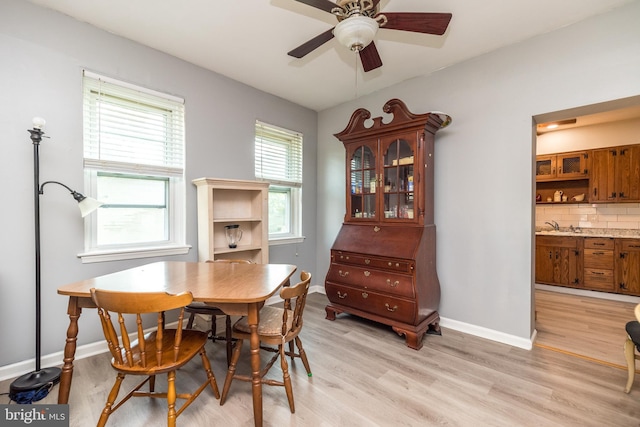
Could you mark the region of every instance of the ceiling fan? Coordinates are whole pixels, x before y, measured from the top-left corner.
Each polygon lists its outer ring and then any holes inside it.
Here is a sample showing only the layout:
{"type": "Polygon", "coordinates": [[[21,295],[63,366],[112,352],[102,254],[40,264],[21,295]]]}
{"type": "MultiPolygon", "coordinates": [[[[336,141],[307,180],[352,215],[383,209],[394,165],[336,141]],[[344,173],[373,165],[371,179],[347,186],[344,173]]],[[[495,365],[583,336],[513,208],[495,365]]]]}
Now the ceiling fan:
{"type": "Polygon", "coordinates": [[[388,12],[383,14],[379,13],[379,0],[339,0],[335,3],[329,0],[294,0],[336,15],[339,22],[336,26],[302,44],[288,53],[292,57],[301,58],[335,37],[343,45],[354,51],[358,52],[365,72],[373,70],[382,66],[382,61],[373,40],[378,28],[416,32],[437,35],[444,34],[452,17],[451,13],[388,12]]]}

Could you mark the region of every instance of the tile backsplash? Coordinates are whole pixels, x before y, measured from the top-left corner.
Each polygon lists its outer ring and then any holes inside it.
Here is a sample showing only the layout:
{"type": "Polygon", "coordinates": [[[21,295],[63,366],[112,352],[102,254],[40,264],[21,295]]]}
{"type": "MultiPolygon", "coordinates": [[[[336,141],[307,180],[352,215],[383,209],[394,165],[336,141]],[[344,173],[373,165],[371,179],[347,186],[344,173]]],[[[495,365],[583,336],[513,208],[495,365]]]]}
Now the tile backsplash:
{"type": "Polygon", "coordinates": [[[547,222],[556,221],[560,227],[569,227],[571,226],[585,228],[618,229],[631,229],[640,230],[640,203],[591,204],[586,202],[585,204],[537,204],[536,209],[535,226],[544,228],[549,226],[544,224],[547,222]]]}

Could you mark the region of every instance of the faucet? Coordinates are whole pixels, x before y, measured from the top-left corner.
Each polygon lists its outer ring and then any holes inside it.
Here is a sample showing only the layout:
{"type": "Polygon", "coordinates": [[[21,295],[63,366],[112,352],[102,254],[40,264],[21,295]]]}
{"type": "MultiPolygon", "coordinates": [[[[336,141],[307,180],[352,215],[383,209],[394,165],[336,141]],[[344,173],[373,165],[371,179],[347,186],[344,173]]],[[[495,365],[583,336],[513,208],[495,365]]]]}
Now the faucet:
{"type": "Polygon", "coordinates": [[[560,228],[558,223],[557,222],[552,220],[551,222],[545,222],[545,224],[547,224],[551,226],[555,231],[559,231],[560,228]]]}

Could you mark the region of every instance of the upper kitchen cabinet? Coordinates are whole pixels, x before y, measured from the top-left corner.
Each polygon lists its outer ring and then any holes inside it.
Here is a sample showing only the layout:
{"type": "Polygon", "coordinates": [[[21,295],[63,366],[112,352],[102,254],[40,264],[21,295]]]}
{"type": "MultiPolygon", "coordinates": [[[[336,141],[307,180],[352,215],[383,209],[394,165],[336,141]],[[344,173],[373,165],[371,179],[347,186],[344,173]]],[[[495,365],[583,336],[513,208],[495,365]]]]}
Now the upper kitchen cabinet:
{"type": "Polygon", "coordinates": [[[590,178],[589,198],[590,202],[640,202],[640,144],[592,150],[592,170],[590,178]]]}
{"type": "Polygon", "coordinates": [[[589,153],[585,150],[576,152],[553,154],[536,156],[536,181],[541,182],[548,181],[567,180],[586,179],[589,175],[589,153]]]}

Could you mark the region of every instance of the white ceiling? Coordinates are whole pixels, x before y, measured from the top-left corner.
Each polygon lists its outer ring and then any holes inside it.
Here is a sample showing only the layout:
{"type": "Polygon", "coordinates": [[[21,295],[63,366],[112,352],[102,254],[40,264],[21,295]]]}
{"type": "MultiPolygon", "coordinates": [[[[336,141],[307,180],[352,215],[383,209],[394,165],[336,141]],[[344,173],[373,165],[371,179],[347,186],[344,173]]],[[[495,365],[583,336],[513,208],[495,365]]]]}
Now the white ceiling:
{"type": "Polygon", "coordinates": [[[317,111],[325,109],[417,76],[424,75],[490,51],[534,37],[637,0],[447,0],[381,0],[381,12],[449,12],[454,15],[444,36],[438,36],[381,29],[375,39],[384,66],[364,74],[355,55],[333,39],[302,59],[291,58],[287,52],[335,25],[337,19],[329,13],[292,0],[25,0],[58,11],[113,33],[151,47],[264,91],[317,111]]]}

